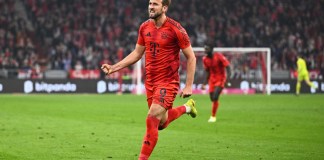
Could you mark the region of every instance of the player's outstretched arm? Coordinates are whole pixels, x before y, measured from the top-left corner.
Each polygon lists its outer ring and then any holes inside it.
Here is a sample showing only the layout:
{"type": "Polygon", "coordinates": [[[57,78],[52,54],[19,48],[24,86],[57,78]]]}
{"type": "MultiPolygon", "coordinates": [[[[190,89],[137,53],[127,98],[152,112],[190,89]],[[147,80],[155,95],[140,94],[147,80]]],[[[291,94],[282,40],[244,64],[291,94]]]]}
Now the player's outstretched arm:
{"type": "Polygon", "coordinates": [[[108,75],[109,74],[113,73],[128,66],[133,64],[139,60],[140,60],[143,55],[145,50],[145,46],[142,46],[138,44],[136,44],[136,46],[134,50],[127,56],[124,59],[117,63],[113,65],[105,64],[102,65],[101,68],[104,73],[108,75]]]}
{"type": "Polygon", "coordinates": [[[185,87],[180,95],[180,97],[186,98],[192,95],[192,87],[194,79],[195,70],[196,66],[196,59],[195,55],[191,46],[188,47],[182,50],[187,60],[187,74],[185,87]]]}

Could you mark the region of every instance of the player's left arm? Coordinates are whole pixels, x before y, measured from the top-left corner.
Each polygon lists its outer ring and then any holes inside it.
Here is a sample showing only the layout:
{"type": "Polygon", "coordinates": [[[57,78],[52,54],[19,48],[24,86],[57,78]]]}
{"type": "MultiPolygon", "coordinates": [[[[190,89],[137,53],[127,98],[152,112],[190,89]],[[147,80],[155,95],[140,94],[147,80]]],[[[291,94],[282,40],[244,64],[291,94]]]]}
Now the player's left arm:
{"type": "Polygon", "coordinates": [[[196,58],[192,48],[191,45],[190,46],[184,49],[182,49],[182,51],[185,56],[187,60],[187,74],[185,87],[180,95],[180,97],[186,98],[192,95],[192,87],[194,79],[195,70],[196,66],[196,58]]]}
{"type": "Polygon", "coordinates": [[[226,76],[227,86],[230,87],[231,86],[231,82],[230,84],[229,80],[231,76],[231,69],[229,64],[227,67],[226,65],[226,76]]]}
{"type": "Polygon", "coordinates": [[[230,63],[228,60],[225,56],[221,54],[221,61],[223,66],[225,66],[226,74],[226,83],[227,87],[230,87],[231,86],[231,82],[230,84],[229,80],[231,76],[231,72],[230,63]]]}

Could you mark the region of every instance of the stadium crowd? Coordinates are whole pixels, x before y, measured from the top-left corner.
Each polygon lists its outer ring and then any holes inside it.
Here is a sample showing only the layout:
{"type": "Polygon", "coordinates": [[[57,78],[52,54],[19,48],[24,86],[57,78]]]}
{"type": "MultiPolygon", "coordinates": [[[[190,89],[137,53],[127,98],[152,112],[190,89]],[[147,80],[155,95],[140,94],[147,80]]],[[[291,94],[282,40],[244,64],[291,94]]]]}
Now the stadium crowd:
{"type": "MultiPolygon", "coordinates": [[[[68,70],[73,69],[97,69],[102,63],[113,62],[117,61],[119,48],[123,48],[124,56],[129,53],[137,39],[137,32],[140,24],[147,19],[147,1],[129,0],[22,0],[0,0],[0,68],[13,69],[39,69],[41,65],[43,70],[54,69],[68,70]]],[[[170,6],[168,15],[182,24],[190,36],[193,47],[202,47],[208,38],[214,39],[217,47],[270,47],[272,54],[271,66],[273,70],[294,70],[297,52],[305,55],[310,69],[324,70],[324,0],[271,0],[267,1],[259,0],[222,0],[212,1],[190,0],[178,0],[170,6]]]]}

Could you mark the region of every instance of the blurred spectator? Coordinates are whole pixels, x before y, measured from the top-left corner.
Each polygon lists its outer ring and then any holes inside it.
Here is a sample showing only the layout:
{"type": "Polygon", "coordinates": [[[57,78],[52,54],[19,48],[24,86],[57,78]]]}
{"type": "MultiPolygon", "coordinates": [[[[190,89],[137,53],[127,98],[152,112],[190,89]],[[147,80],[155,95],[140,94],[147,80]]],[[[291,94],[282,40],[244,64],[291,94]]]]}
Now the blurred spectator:
{"type": "MultiPolygon", "coordinates": [[[[2,68],[10,63],[11,67],[21,68],[26,67],[26,60],[32,68],[37,64],[46,69],[58,69],[65,70],[74,69],[77,63],[85,69],[97,69],[104,60],[113,62],[117,60],[118,48],[123,47],[125,56],[132,48],[137,36],[138,25],[147,19],[147,13],[141,11],[149,2],[134,0],[30,0],[25,1],[13,0],[0,0],[0,67],[2,68]],[[14,6],[23,6],[28,16],[22,16],[21,11],[14,6]],[[48,65],[38,62],[40,61],[45,61],[48,65]],[[8,55],[13,58],[8,60],[8,55]]],[[[323,58],[324,46],[324,0],[272,0],[268,1],[256,0],[224,0],[212,1],[190,0],[178,0],[171,6],[175,8],[169,11],[170,16],[181,22],[188,32],[194,47],[201,47],[209,37],[215,39],[216,47],[270,47],[272,51],[271,64],[273,70],[287,70],[295,68],[296,53],[304,53],[310,69],[324,70],[323,58]]],[[[240,68],[255,67],[255,57],[251,57],[249,64],[240,68]]]]}

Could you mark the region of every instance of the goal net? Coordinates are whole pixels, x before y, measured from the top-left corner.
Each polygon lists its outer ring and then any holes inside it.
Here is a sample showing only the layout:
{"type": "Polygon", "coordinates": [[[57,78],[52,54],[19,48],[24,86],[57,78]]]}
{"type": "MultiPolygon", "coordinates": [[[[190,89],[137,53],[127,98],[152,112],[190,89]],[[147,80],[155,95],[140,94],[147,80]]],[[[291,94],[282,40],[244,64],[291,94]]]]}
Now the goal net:
{"type": "MultiPolygon", "coordinates": [[[[229,80],[232,84],[230,87],[226,87],[223,91],[223,93],[228,94],[250,94],[259,93],[271,95],[271,70],[270,63],[271,53],[270,48],[214,48],[214,53],[221,53],[229,60],[232,74],[229,80]]],[[[206,93],[206,91],[202,91],[200,88],[205,78],[205,73],[204,71],[202,59],[205,55],[203,47],[194,47],[193,49],[197,59],[195,78],[193,88],[193,92],[196,94],[202,93],[206,93]]],[[[134,76],[133,80],[136,84],[136,88],[134,92],[137,94],[141,94],[145,91],[143,83],[145,76],[142,75],[144,67],[144,61],[143,59],[137,63],[134,69],[134,76]]],[[[181,60],[179,72],[181,81],[181,88],[183,88],[185,83],[186,77],[186,61],[184,56],[181,52],[181,60]]]]}

